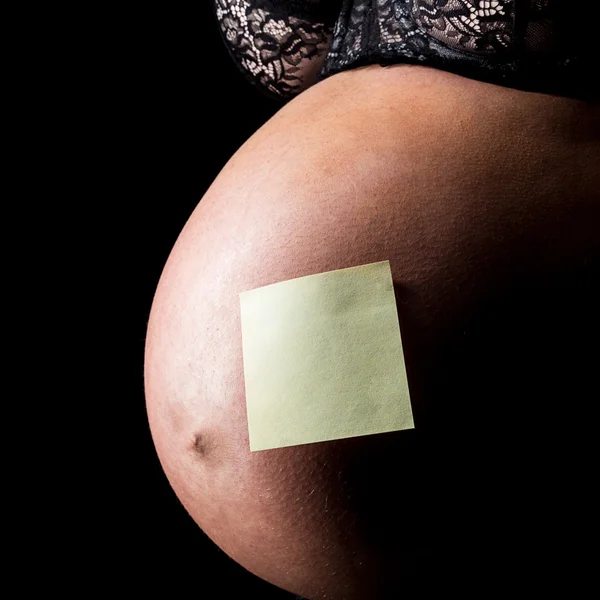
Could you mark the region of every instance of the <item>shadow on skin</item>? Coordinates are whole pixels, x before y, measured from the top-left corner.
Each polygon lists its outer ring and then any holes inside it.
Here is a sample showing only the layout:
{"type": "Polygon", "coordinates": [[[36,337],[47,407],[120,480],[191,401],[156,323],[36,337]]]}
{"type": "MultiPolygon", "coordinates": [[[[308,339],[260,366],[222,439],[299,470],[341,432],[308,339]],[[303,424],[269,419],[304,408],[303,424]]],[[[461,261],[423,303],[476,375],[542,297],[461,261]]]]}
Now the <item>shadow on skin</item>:
{"type": "MultiPolygon", "coordinates": [[[[546,273],[515,274],[510,285],[481,298],[477,310],[458,316],[437,336],[435,347],[416,340],[419,332],[404,310],[403,300],[409,292],[395,286],[416,423],[416,436],[404,436],[401,450],[394,439],[380,443],[380,451],[407,457],[397,471],[408,474],[421,493],[413,498],[406,509],[418,519],[409,529],[408,544],[421,538],[420,524],[429,519],[428,532],[437,562],[435,572],[454,572],[474,568],[510,577],[516,568],[538,566],[548,573],[552,566],[574,566],[581,557],[582,539],[586,535],[585,514],[591,491],[589,481],[591,455],[585,430],[590,418],[591,396],[597,388],[594,379],[598,327],[593,297],[594,277],[589,263],[550,276],[546,273]]],[[[364,497],[365,514],[372,514],[373,532],[384,531],[386,523],[376,523],[376,514],[392,514],[390,497],[381,504],[364,497]]],[[[383,475],[372,470],[372,477],[383,475]]]]}

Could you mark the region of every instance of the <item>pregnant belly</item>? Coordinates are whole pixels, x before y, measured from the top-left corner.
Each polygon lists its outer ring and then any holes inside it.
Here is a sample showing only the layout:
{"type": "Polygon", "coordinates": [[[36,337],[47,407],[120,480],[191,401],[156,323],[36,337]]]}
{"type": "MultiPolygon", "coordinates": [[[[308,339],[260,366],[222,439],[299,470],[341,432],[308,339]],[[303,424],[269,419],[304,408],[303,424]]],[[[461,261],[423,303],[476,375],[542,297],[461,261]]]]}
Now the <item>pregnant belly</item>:
{"type": "Polygon", "coordinates": [[[287,105],[233,156],[199,204],[177,241],[159,284],[149,325],[146,358],[146,387],[149,421],[160,460],[173,488],[196,522],[222,549],[249,570],[279,586],[309,598],[384,598],[392,596],[406,575],[430,568],[434,556],[471,561],[481,552],[491,554],[501,539],[513,539],[513,558],[522,544],[549,542],[544,526],[530,510],[549,486],[550,462],[556,478],[556,441],[545,432],[561,427],[565,394],[576,399],[588,389],[581,347],[592,311],[590,275],[598,248],[600,136],[598,110],[582,102],[509,90],[420,67],[364,68],[325,80],[287,105]],[[412,430],[255,452],[249,450],[238,293],[283,280],[384,260],[391,263],[416,429],[412,430]]]}

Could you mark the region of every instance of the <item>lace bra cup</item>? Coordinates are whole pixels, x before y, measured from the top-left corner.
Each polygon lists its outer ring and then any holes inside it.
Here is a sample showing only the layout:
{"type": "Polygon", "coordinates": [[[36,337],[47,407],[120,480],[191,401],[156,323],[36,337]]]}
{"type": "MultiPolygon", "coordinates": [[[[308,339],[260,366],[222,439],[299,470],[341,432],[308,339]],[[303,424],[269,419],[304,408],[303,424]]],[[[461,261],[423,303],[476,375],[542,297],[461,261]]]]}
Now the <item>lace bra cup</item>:
{"type": "Polygon", "coordinates": [[[339,8],[335,3],[317,0],[213,0],[217,17],[225,43],[233,58],[244,74],[270,96],[285,100],[289,99],[316,82],[332,38],[333,26],[339,14],[339,8]]]}
{"type": "Polygon", "coordinates": [[[399,63],[424,64],[474,78],[515,88],[582,97],[592,94],[594,77],[590,77],[593,53],[591,32],[587,35],[576,21],[572,3],[567,0],[214,0],[217,18],[227,47],[241,70],[266,93],[281,100],[288,100],[317,81],[347,69],[370,64],[389,65],[399,63]]]}

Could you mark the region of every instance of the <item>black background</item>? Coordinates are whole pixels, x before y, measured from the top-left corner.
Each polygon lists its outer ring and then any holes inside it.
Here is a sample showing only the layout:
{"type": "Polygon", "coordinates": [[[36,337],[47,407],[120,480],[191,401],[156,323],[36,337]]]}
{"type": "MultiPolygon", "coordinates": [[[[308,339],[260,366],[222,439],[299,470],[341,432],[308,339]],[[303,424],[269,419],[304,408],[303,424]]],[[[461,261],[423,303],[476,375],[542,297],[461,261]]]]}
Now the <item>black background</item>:
{"type": "MultiPolygon", "coordinates": [[[[122,591],[134,597],[168,587],[170,597],[179,597],[178,587],[198,598],[294,598],[250,574],[220,551],[192,521],[171,490],[154,450],[145,412],[143,365],[147,319],[160,274],[179,232],[212,181],[239,146],[281,107],[247,82],[226,52],[208,0],[191,7],[136,5],[93,8],[79,14],[47,8],[63,28],[41,27],[47,36],[20,77],[34,86],[17,90],[27,102],[22,120],[9,116],[19,130],[19,143],[12,151],[40,159],[35,165],[27,159],[19,197],[27,214],[21,222],[5,219],[6,233],[17,234],[19,245],[12,245],[9,265],[17,264],[33,241],[38,249],[21,274],[34,289],[29,296],[17,285],[16,301],[27,304],[25,320],[44,323],[21,335],[22,348],[11,349],[27,373],[18,380],[21,396],[7,397],[7,403],[24,405],[27,418],[13,426],[22,437],[6,459],[12,467],[16,454],[26,447],[32,454],[22,471],[32,489],[24,522],[34,533],[19,535],[29,554],[48,566],[56,587],[32,568],[30,578],[42,584],[45,590],[77,586],[82,597],[103,586],[115,597],[122,591]],[[39,438],[28,431],[35,415],[41,426],[39,438]],[[38,417],[46,408],[58,424],[38,417]],[[29,388],[38,383],[39,396],[29,388]]],[[[547,332],[549,354],[555,345],[554,331],[543,326],[558,314],[581,315],[576,331],[593,329],[587,318],[596,311],[564,307],[565,298],[587,298],[582,293],[557,294],[538,330],[547,332]]],[[[587,531],[587,512],[576,506],[582,531],[587,531]]],[[[23,488],[13,485],[10,493],[23,505],[23,488]]],[[[590,368],[581,390],[598,369],[590,368]]],[[[565,553],[573,554],[573,545],[562,544],[565,553]]],[[[15,325],[13,314],[6,312],[7,323],[15,325]]],[[[570,492],[574,499],[592,496],[570,492]]],[[[572,489],[555,477],[558,487],[572,489]]]]}
{"type": "MultiPolygon", "coordinates": [[[[212,543],[187,514],[170,487],[158,461],[147,424],[143,384],[143,358],[146,327],[155,288],[170,251],[188,217],[229,158],[281,105],[264,95],[243,77],[226,50],[209,1],[204,0],[190,9],[141,6],[102,17],[107,29],[98,35],[92,62],[85,67],[91,75],[81,93],[86,101],[79,118],[87,151],[73,161],[85,181],[85,227],[79,227],[77,247],[86,248],[86,266],[81,273],[82,325],[87,350],[81,350],[82,401],[91,406],[82,441],[99,461],[90,472],[91,487],[72,496],[81,514],[73,550],[79,561],[94,572],[87,580],[119,590],[156,591],[161,584],[186,588],[201,598],[295,598],[245,571],[212,543]]],[[[69,452],[70,461],[81,460],[80,452],[69,452]]],[[[70,474],[77,488],[77,474],[70,474]]]]}
{"type": "MultiPolygon", "coordinates": [[[[6,460],[12,466],[15,454],[27,447],[32,455],[22,472],[33,490],[23,525],[30,525],[34,534],[19,536],[31,555],[48,565],[57,587],[36,570],[28,569],[45,590],[78,586],[81,597],[103,586],[115,597],[122,591],[134,597],[167,586],[169,597],[179,597],[176,587],[201,598],[293,598],[245,571],[217,548],[192,521],[171,490],[154,450],[145,412],[143,365],[147,319],[161,271],[183,225],[215,177],[239,146],[281,107],[247,82],[226,52],[209,0],[203,0],[192,7],[138,5],[93,7],[78,14],[49,7],[56,24],[39,26],[47,36],[35,51],[30,63],[19,75],[33,89],[19,88],[26,114],[19,120],[8,114],[20,135],[12,154],[28,153],[18,198],[27,213],[21,222],[5,219],[7,234],[17,234],[19,243],[11,248],[10,265],[34,242],[38,243],[34,259],[20,270],[34,290],[28,297],[18,285],[16,302],[28,303],[25,319],[49,325],[49,330],[34,324],[32,333],[21,333],[23,352],[16,346],[11,353],[25,365],[26,375],[17,381],[21,396],[6,398],[31,413],[16,429],[22,437],[6,460]],[[41,421],[39,438],[27,428],[46,408],[59,424],[41,421]],[[37,396],[29,388],[37,383],[42,391],[37,396]]],[[[590,310],[559,307],[569,296],[579,300],[582,294],[555,294],[556,300],[547,314],[580,314],[581,328],[591,332],[590,310]]],[[[10,491],[21,504],[24,489],[15,484],[10,491]]],[[[586,512],[577,506],[582,531],[587,531],[586,512]]],[[[14,315],[6,313],[7,322],[14,325],[14,315]]],[[[29,32],[30,19],[21,25],[29,32]]],[[[19,52],[29,44],[24,37],[19,52]]]]}

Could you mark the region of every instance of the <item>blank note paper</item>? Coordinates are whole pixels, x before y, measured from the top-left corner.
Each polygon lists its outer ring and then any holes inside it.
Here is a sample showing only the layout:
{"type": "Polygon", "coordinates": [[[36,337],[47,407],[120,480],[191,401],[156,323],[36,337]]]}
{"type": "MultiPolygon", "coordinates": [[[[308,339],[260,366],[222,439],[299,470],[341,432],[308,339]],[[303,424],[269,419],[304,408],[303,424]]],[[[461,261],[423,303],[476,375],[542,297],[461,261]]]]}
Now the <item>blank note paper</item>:
{"type": "Polygon", "coordinates": [[[240,293],[244,369],[250,446],[253,451],[408,429],[414,427],[390,265],[386,261],[307,276],[240,293]]]}

